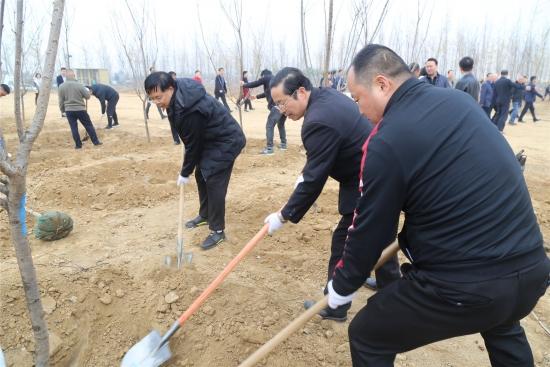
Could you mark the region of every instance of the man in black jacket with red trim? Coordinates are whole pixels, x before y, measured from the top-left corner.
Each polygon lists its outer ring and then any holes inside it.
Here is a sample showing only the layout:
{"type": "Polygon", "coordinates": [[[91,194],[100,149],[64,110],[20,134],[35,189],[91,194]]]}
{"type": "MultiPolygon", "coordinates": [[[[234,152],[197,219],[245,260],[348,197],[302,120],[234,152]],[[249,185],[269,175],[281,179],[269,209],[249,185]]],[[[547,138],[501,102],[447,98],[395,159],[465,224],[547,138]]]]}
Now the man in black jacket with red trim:
{"type": "Polygon", "coordinates": [[[329,308],[348,303],[364,282],[385,247],[395,239],[401,210],[405,213],[405,221],[398,238],[400,247],[411,263],[402,265],[403,277],[377,292],[355,316],[348,329],[353,366],[392,367],[396,355],[436,341],[468,334],[482,333],[492,366],[533,366],[533,356],[519,320],[529,314],[548,287],[550,262],[543,248],[543,241],[520,166],[506,141],[471,97],[454,89],[434,89],[413,77],[402,59],[387,47],[371,43],[356,55],[348,75],[348,86],[360,109],[376,126],[364,145],[360,187],[361,193],[347,238],[343,255],[328,286],[329,308]],[[430,101],[429,107],[421,101],[430,101]]]}
{"type": "MultiPolygon", "coordinates": [[[[339,192],[338,209],[342,217],[333,233],[330,257],[328,267],[327,283],[331,279],[336,265],[341,258],[348,229],[352,221],[354,208],[359,195],[358,187],[361,156],[361,148],[372,129],[370,122],[360,114],[357,104],[348,97],[332,88],[313,88],[309,79],[297,68],[285,67],[273,77],[270,89],[274,104],[286,116],[295,121],[304,118],[301,135],[307,159],[301,175],[297,180],[295,189],[288,201],[280,212],[272,214],[266,218],[270,234],[279,229],[288,220],[294,223],[298,223],[320,195],[328,178],[332,177],[339,182],[339,192]]],[[[395,258],[376,272],[378,288],[381,288],[400,277],[397,258],[395,258]]],[[[351,302],[334,310],[327,308],[320,313],[323,318],[339,321],[346,321],[351,302]]],[[[305,302],[306,309],[311,305],[310,301],[305,302]]]]}
{"type": "Polygon", "coordinates": [[[185,224],[187,228],[195,228],[201,225],[208,224],[211,232],[201,245],[201,249],[210,249],[225,240],[225,199],[232,170],[235,160],[245,145],[245,137],[239,125],[227,110],[211,96],[207,94],[203,86],[192,79],[182,78],[175,80],[166,72],[156,72],[149,75],[145,81],[145,89],[151,100],[158,106],[166,109],[170,123],[178,133],[185,146],[185,152],[183,165],[177,181],[178,186],[189,183],[189,176],[194,170],[199,194],[200,206],[199,215],[185,224]]]}

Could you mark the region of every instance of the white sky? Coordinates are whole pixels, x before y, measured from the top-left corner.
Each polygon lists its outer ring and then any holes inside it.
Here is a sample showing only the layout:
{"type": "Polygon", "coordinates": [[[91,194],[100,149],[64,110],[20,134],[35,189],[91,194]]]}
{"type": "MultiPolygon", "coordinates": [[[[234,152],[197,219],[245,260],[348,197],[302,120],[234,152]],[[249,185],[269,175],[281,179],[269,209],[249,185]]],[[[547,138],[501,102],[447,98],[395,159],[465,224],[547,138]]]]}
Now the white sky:
{"type": "MultiPolygon", "coordinates": [[[[184,53],[193,54],[196,45],[203,48],[197,21],[197,3],[199,5],[203,26],[211,48],[215,51],[234,57],[235,39],[227,19],[221,10],[219,0],[128,0],[136,12],[144,2],[148,4],[150,17],[156,20],[159,50],[158,64],[170,64],[172,60],[179,60],[184,53]]],[[[520,32],[542,32],[550,28],[550,0],[462,0],[456,1],[434,0],[419,0],[421,8],[433,9],[429,37],[438,37],[445,25],[452,30],[459,26],[473,33],[481,34],[486,21],[492,34],[506,33],[515,27],[520,32]]],[[[102,66],[99,51],[102,47],[108,55],[113,71],[119,68],[118,55],[122,52],[113,32],[113,22],[122,19],[126,5],[123,0],[67,0],[67,13],[70,18],[69,48],[72,55],[71,66],[102,66]]],[[[300,0],[243,0],[243,35],[246,48],[254,47],[254,37],[259,38],[264,29],[264,53],[273,59],[282,53],[278,50],[284,45],[289,61],[297,60],[300,43],[300,0]]],[[[304,0],[307,13],[306,23],[313,62],[321,58],[324,39],[324,0],[304,0]]],[[[384,26],[384,35],[400,30],[404,33],[411,30],[416,18],[417,1],[409,0],[392,0],[384,26]]],[[[46,41],[51,1],[37,0],[25,0],[27,12],[27,27],[42,25],[42,39],[46,41]]],[[[335,0],[336,43],[342,42],[350,25],[353,0],[335,0]]],[[[12,43],[13,12],[16,0],[7,0],[4,39],[4,48],[12,43]]],[[[374,5],[380,7],[384,0],[374,0],[374,5]]],[[[64,56],[61,48],[58,53],[60,59],[64,56]]],[[[222,0],[227,4],[231,4],[232,0],[222,0]]],[[[176,65],[175,69],[184,67],[176,65]]]]}

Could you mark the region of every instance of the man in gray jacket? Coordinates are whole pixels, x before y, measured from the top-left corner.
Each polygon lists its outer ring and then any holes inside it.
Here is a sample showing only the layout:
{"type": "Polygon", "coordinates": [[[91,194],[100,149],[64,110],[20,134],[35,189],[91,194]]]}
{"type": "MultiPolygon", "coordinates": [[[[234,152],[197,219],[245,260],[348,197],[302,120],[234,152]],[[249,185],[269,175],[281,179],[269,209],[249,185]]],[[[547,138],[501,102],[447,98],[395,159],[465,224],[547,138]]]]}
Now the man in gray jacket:
{"type": "Polygon", "coordinates": [[[480,84],[475,77],[472,72],[474,61],[471,57],[467,56],[461,59],[459,63],[460,70],[463,75],[461,79],[456,83],[455,88],[463,91],[471,95],[477,103],[479,98],[480,84]]]}
{"type": "Polygon", "coordinates": [[[99,145],[103,144],[98,139],[95,129],[89,116],[86,110],[84,99],[90,99],[90,92],[80,83],[76,81],[74,71],[69,69],[66,74],[66,81],[58,88],[59,102],[59,106],[62,113],[65,113],[69,123],[75,144],[75,149],[82,149],[82,142],[79,135],[77,121],[79,120],[84,127],[94,145],[99,145]]]}

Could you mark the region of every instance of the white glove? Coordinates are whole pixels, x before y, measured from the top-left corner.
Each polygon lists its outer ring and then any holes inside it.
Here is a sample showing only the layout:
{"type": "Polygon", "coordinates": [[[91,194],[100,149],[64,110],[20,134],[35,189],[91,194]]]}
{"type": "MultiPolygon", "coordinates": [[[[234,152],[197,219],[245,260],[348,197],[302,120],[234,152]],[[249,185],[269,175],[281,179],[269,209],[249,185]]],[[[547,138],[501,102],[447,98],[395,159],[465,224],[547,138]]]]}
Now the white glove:
{"type": "Polygon", "coordinates": [[[342,296],[337,293],[336,292],[333,288],[332,284],[332,280],[330,280],[327,286],[328,292],[328,304],[330,308],[335,309],[339,306],[349,303],[352,301],[356,294],[356,292],[353,293],[347,296],[342,296]]]}
{"type": "Polygon", "coordinates": [[[294,186],[294,189],[296,189],[299,184],[303,182],[304,182],[304,178],[302,174],[296,179],[294,186]]]}
{"type": "Polygon", "coordinates": [[[276,212],[271,214],[265,218],[264,223],[268,223],[269,225],[268,234],[271,235],[276,231],[282,228],[284,224],[284,222],[280,213],[276,212]]]}
{"type": "Polygon", "coordinates": [[[189,177],[184,177],[180,175],[179,175],[177,180],[177,184],[178,186],[185,185],[189,183],[189,177]]]}

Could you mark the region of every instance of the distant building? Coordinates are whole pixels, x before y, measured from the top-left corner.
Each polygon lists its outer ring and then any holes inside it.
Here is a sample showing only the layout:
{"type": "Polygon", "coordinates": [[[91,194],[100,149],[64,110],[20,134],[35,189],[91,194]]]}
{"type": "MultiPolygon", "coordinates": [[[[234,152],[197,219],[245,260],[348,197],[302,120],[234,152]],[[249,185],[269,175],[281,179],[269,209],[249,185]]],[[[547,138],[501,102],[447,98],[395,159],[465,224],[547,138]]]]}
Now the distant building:
{"type": "Polygon", "coordinates": [[[74,68],[76,75],[77,80],[82,83],[86,85],[92,85],[97,83],[106,84],[111,84],[110,77],[108,69],[102,69],[80,68],[74,68]]]}

